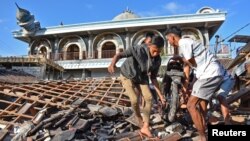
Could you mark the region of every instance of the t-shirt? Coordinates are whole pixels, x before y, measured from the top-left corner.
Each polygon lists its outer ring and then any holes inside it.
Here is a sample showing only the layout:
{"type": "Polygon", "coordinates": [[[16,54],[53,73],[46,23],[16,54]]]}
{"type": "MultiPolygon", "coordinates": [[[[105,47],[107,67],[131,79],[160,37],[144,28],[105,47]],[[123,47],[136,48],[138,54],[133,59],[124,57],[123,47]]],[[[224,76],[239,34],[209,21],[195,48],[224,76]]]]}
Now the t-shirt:
{"type": "Polygon", "coordinates": [[[222,76],[222,71],[219,64],[213,54],[200,42],[195,41],[189,38],[184,38],[179,40],[179,54],[187,60],[191,59],[193,56],[195,60],[197,66],[195,66],[196,75],[197,79],[204,79],[213,77],[218,76],[222,76]]]}

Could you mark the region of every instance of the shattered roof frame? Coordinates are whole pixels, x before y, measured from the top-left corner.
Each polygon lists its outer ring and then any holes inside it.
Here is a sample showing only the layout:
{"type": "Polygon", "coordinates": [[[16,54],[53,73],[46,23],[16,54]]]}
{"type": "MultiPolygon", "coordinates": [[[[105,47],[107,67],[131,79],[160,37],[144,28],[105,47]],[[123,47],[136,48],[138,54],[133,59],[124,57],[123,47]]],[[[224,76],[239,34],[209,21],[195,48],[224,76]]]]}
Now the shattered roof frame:
{"type": "Polygon", "coordinates": [[[128,97],[124,93],[125,91],[118,79],[104,79],[100,80],[93,79],[89,80],[83,81],[78,81],[58,82],[56,81],[40,83],[28,84],[15,85],[11,84],[4,84],[0,86],[0,107],[1,105],[0,114],[0,122],[1,126],[8,130],[12,129],[16,125],[23,123],[21,122],[32,120],[35,116],[41,109],[54,106],[63,109],[69,109],[72,105],[72,103],[78,99],[81,99],[85,102],[89,104],[101,105],[105,105],[115,107],[130,107],[130,102],[128,97]]]}

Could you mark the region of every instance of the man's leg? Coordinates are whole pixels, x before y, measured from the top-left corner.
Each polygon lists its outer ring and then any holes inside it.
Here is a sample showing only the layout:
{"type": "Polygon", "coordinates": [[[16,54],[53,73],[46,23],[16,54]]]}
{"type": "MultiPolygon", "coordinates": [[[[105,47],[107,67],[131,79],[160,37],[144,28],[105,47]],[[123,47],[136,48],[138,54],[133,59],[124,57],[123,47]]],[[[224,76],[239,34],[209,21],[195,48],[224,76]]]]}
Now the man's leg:
{"type": "Polygon", "coordinates": [[[221,111],[224,118],[224,121],[226,125],[230,125],[231,124],[229,110],[229,105],[228,105],[225,97],[219,95],[218,98],[218,99],[220,103],[221,111]]]}
{"type": "Polygon", "coordinates": [[[139,84],[136,84],[134,89],[138,99],[138,104],[140,108],[142,106],[143,108],[144,104],[144,100],[142,96],[142,92],[140,88],[139,84]]]}
{"type": "Polygon", "coordinates": [[[218,87],[218,84],[220,84],[222,80],[222,77],[220,76],[216,76],[218,77],[214,77],[205,79],[198,80],[194,83],[193,88],[193,90],[191,96],[188,101],[187,107],[189,112],[196,127],[200,135],[200,140],[202,141],[206,141],[206,137],[205,132],[206,127],[205,120],[207,108],[206,110],[207,103],[206,100],[209,101],[211,97],[214,93],[218,87]]]}
{"type": "Polygon", "coordinates": [[[234,85],[235,81],[233,79],[229,78],[225,80],[224,80],[221,85],[219,91],[217,93],[217,99],[218,99],[220,104],[221,110],[224,120],[225,124],[231,124],[231,119],[229,111],[229,106],[226,100],[226,98],[229,93],[232,89],[234,85]]]}
{"type": "Polygon", "coordinates": [[[145,134],[149,137],[153,137],[153,135],[152,135],[150,130],[149,129],[149,123],[151,110],[152,104],[152,96],[149,86],[145,84],[141,85],[140,86],[142,93],[143,96],[145,101],[144,104],[145,102],[145,106],[143,108],[143,119],[144,123],[142,129],[141,127],[141,131],[144,135],[145,134]]]}
{"type": "Polygon", "coordinates": [[[206,129],[206,121],[207,111],[207,107],[208,101],[200,99],[200,110],[203,116],[202,115],[203,119],[203,125],[205,125],[205,131],[206,129]]]}
{"type": "Polygon", "coordinates": [[[189,99],[187,104],[187,108],[192,118],[194,124],[199,133],[200,137],[200,140],[202,141],[206,141],[205,130],[204,119],[203,115],[197,108],[197,106],[200,106],[200,101],[201,99],[195,96],[191,95],[189,99]]]}
{"type": "Polygon", "coordinates": [[[138,97],[134,89],[134,85],[131,80],[123,76],[120,77],[121,79],[122,84],[126,91],[127,96],[129,96],[131,104],[131,106],[133,109],[139,121],[139,122],[143,122],[141,121],[142,119],[141,115],[138,101],[138,97]]]}

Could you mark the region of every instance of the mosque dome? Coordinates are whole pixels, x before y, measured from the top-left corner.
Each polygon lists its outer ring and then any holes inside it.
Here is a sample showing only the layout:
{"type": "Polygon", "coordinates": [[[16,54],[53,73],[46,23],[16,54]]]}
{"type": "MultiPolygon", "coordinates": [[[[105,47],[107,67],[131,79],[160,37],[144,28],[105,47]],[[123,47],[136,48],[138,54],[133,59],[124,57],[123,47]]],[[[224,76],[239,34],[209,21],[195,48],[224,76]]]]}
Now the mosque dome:
{"type": "Polygon", "coordinates": [[[218,12],[218,10],[214,10],[213,8],[206,6],[201,8],[195,13],[199,14],[208,13],[213,13],[218,12]]]}
{"type": "Polygon", "coordinates": [[[113,21],[125,20],[130,19],[134,19],[139,18],[141,17],[137,15],[130,10],[128,9],[125,10],[125,11],[113,18],[113,21]]]}

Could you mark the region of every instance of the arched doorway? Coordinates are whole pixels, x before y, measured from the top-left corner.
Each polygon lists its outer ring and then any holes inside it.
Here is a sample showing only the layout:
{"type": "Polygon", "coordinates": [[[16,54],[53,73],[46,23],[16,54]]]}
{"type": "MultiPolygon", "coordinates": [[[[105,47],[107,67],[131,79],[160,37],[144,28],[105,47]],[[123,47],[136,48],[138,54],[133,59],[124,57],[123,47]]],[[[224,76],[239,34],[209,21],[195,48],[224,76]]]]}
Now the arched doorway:
{"type": "Polygon", "coordinates": [[[66,60],[79,60],[79,47],[75,44],[70,45],[67,49],[66,56],[66,60]]]}
{"type": "Polygon", "coordinates": [[[103,44],[102,49],[102,57],[100,58],[112,58],[116,53],[116,47],[114,43],[112,42],[107,42],[103,44]]]}

